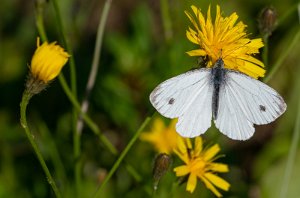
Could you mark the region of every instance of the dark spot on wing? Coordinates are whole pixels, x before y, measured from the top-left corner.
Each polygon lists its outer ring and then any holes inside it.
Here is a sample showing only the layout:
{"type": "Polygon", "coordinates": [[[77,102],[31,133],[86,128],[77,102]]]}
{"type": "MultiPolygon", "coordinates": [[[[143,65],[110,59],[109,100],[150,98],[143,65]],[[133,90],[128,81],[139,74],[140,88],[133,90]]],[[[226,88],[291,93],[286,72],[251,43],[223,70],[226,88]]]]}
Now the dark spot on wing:
{"type": "Polygon", "coordinates": [[[168,104],[172,105],[174,103],[175,99],[173,98],[171,98],[168,103],[168,104]]]}
{"type": "Polygon", "coordinates": [[[266,107],[262,105],[259,105],[260,111],[265,112],[266,111],[266,107]]]}
{"type": "Polygon", "coordinates": [[[286,104],[283,99],[284,98],[279,97],[280,101],[279,106],[280,112],[283,113],[286,109],[286,104]]]}

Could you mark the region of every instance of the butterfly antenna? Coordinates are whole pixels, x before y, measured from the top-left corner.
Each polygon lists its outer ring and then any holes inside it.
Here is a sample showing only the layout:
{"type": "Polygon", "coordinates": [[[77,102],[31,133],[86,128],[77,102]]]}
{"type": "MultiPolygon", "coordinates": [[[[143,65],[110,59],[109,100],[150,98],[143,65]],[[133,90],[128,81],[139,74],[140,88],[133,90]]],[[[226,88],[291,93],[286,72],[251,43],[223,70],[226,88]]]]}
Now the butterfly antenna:
{"type": "Polygon", "coordinates": [[[220,49],[219,59],[223,59],[222,54],[222,50],[224,49],[220,49]]]}

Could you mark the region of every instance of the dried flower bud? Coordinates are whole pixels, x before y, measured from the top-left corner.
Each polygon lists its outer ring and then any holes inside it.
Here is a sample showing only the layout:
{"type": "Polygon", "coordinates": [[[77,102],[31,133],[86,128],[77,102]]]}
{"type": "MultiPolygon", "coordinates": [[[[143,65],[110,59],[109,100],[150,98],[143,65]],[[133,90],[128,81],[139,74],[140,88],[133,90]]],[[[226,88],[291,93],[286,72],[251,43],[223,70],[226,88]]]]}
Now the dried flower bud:
{"type": "Polygon", "coordinates": [[[157,190],[157,187],[160,180],[165,174],[168,170],[172,162],[171,158],[168,154],[162,153],[157,156],[156,156],[153,169],[154,188],[154,190],[157,190]]]}
{"type": "Polygon", "coordinates": [[[266,36],[270,36],[275,28],[276,27],[277,19],[277,14],[276,10],[272,7],[265,7],[261,12],[259,19],[259,27],[262,34],[266,36]]]}

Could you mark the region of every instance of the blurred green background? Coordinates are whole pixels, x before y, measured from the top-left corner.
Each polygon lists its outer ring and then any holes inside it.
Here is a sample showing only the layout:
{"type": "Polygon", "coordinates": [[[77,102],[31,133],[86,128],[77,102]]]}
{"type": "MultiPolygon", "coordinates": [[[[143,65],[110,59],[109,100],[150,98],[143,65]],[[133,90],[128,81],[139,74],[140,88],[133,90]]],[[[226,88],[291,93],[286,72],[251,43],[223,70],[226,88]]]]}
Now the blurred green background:
{"type": "MultiPolygon", "coordinates": [[[[147,115],[154,111],[148,100],[150,92],[162,81],[173,76],[197,67],[197,58],[189,57],[185,52],[197,48],[185,38],[185,31],[190,23],[184,13],[193,4],[199,6],[205,14],[210,3],[214,13],[217,2],[221,7],[224,17],[236,11],[240,18],[248,27],[249,38],[261,37],[258,28],[258,15],[264,7],[272,5],[277,11],[280,23],[269,39],[269,63],[266,67],[267,73],[286,50],[299,29],[299,17],[297,13],[297,0],[250,1],[236,0],[227,1],[135,0],[113,0],[105,31],[101,56],[99,73],[90,101],[90,108],[88,113],[106,135],[121,152],[147,115]]],[[[0,182],[0,197],[54,197],[53,193],[19,122],[19,105],[32,54],[35,50],[38,33],[36,28],[35,3],[44,1],[0,0],[0,182]]],[[[216,129],[212,128],[205,134],[206,142],[221,144],[222,152],[226,156],[218,160],[229,165],[231,172],[221,175],[232,184],[230,191],[225,193],[224,197],[278,197],[281,188],[298,110],[300,83],[299,41],[268,84],[277,90],[285,99],[288,105],[288,110],[282,117],[272,124],[257,127],[255,135],[246,142],[233,141],[220,134],[216,129]]],[[[43,153],[48,165],[65,197],[74,197],[74,162],[71,118],[72,106],[65,95],[57,79],[47,89],[31,100],[28,109],[28,122],[43,153]]],[[[92,61],[97,27],[104,3],[96,0],[65,0],[59,2],[63,22],[69,43],[72,47],[76,66],[79,102],[82,100],[92,61]]],[[[138,182],[121,166],[110,181],[101,197],[151,197],[153,159],[156,153],[150,144],[138,140],[125,159],[141,174],[142,180],[138,182]]],[[[86,126],[82,135],[82,186],[84,197],[90,197],[116,160],[103,146],[92,132],[86,126]]],[[[44,14],[45,26],[49,41],[56,41],[62,43],[55,14],[51,0],[45,4],[44,14]]],[[[300,197],[300,154],[298,151],[288,190],[288,197],[300,197]]],[[[176,197],[214,197],[201,183],[193,194],[185,192],[185,184],[174,190],[176,197]]],[[[169,191],[176,179],[171,169],[160,183],[156,197],[170,197],[169,191]]],[[[69,80],[69,65],[62,70],[69,80]]],[[[174,164],[178,163],[178,159],[174,159],[174,164]]]]}

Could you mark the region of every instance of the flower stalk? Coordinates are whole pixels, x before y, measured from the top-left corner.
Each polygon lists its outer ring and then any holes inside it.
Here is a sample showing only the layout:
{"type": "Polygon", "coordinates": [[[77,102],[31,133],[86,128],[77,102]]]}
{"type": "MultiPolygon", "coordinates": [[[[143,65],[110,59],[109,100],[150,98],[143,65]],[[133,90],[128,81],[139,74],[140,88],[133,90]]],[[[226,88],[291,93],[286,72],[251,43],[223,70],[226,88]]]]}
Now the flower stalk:
{"type": "MultiPolygon", "coordinates": [[[[92,65],[88,79],[88,81],[86,87],[86,92],[83,100],[81,106],[81,112],[86,113],[89,107],[89,100],[90,94],[94,86],[98,72],[102,43],[105,27],[105,26],[112,1],[113,0],[106,0],[100,20],[98,27],[96,42],[94,52],[93,60],[92,65]]],[[[81,152],[81,137],[83,126],[83,120],[81,114],[77,119],[76,125],[76,129],[73,134],[74,144],[74,154],[75,158],[81,157],[80,156],[81,152]]],[[[75,165],[75,177],[77,189],[79,189],[81,185],[81,177],[80,179],[81,171],[81,164],[79,160],[75,160],[77,161],[75,165]]]]}
{"type": "Polygon", "coordinates": [[[31,132],[29,128],[27,123],[26,112],[27,106],[31,97],[33,96],[31,92],[27,89],[25,89],[22,98],[20,105],[20,113],[21,117],[20,119],[21,125],[25,131],[27,137],[32,147],[45,174],[47,178],[48,183],[50,184],[56,196],[56,197],[60,198],[62,196],[61,195],[55,182],[47,166],[45,161],[37,144],[34,138],[34,136],[31,132]]]}
{"type": "Polygon", "coordinates": [[[144,121],[140,127],[136,132],[134,136],[132,137],[130,141],[122,152],[113,166],[106,177],[97,190],[94,196],[95,197],[99,197],[100,194],[102,190],[115,172],[120,165],[123,160],[128,152],[131,148],[138,138],[140,134],[151,120],[152,119],[152,115],[151,117],[147,117],[144,121]]]}
{"type": "Polygon", "coordinates": [[[32,97],[37,94],[44,90],[47,86],[60,72],[62,68],[68,60],[69,54],[65,52],[63,48],[62,48],[54,42],[49,44],[45,41],[41,46],[39,38],[37,40],[37,47],[32,58],[30,67],[30,71],[27,79],[25,88],[20,105],[20,121],[21,125],[24,129],[27,137],[46,175],[48,183],[50,184],[56,196],[57,197],[61,197],[60,193],[55,183],[47,166],[39,148],[38,147],[33,135],[30,130],[27,123],[26,114],[27,105],[32,97]]]}

